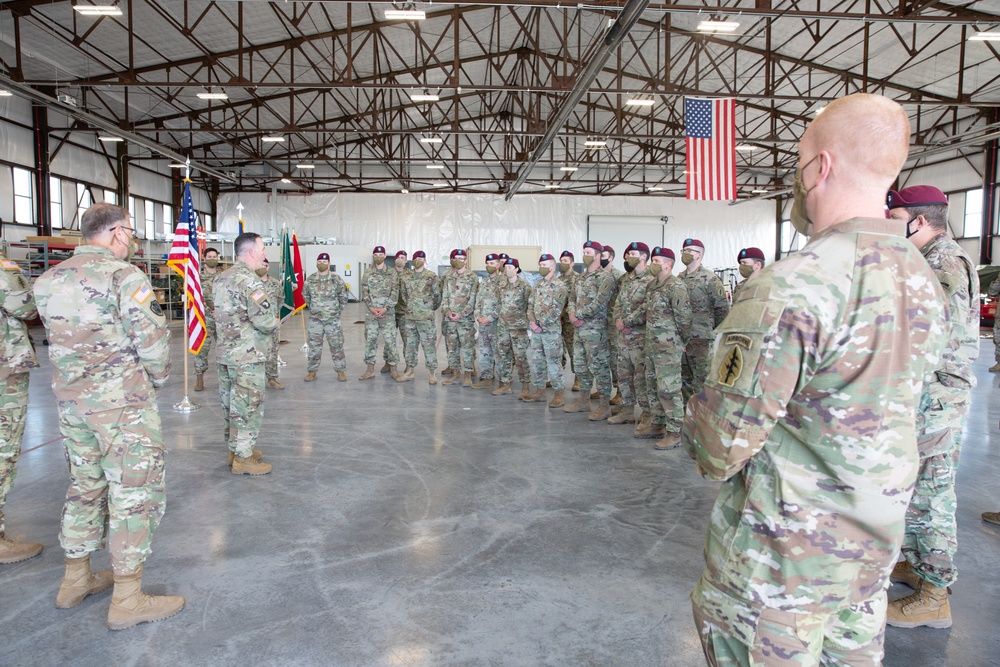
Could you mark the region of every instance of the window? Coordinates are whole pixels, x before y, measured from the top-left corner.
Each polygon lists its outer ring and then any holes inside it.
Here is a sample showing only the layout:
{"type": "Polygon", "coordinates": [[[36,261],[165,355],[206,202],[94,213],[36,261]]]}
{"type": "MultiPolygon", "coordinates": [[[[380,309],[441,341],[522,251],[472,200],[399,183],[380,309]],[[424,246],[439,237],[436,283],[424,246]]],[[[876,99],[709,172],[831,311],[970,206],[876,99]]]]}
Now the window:
{"type": "Polygon", "coordinates": [[[118,202],[117,197],[117,192],[110,190],[104,189],[104,202],[107,203],[117,205],[118,202]]]}
{"type": "Polygon", "coordinates": [[[781,245],[780,249],[781,253],[781,257],[783,257],[796,252],[804,246],[807,240],[803,235],[797,233],[792,225],[790,220],[782,220],[781,225],[781,245]]]}
{"type": "Polygon", "coordinates": [[[62,184],[60,179],[55,177],[50,177],[50,221],[52,229],[57,229],[62,228],[63,224],[62,189],[62,184]]]}
{"type": "Polygon", "coordinates": [[[134,197],[130,196],[128,198],[128,210],[130,219],[134,221],[136,217],[136,202],[134,197]]]}
{"type": "Polygon", "coordinates": [[[136,236],[147,239],[149,234],[155,234],[155,202],[145,199],[143,209],[144,214],[141,223],[136,225],[136,236]]]}
{"type": "Polygon", "coordinates": [[[167,204],[163,204],[163,231],[165,238],[170,239],[174,231],[173,228],[173,219],[172,206],[167,204]]]}
{"type": "Polygon", "coordinates": [[[214,228],[212,224],[212,216],[209,214],[205,214],[198,217],[200,217],[201,226],[207,231],[213,230],[214,228]]]}
{"type": "Polygon", "coordinates": [[[31,171],[14,167],[13,172],[14,207],[14,220],[19,223],[26,224],[34,224],[34,217],[32,173],[31,171]]]}
{"type": "Polygon", "coordinates": [[[76,184],[77,200],[77,213],[75,221],[76,223],[75,227],[79,228],[83,213],[92,205],[92,197],[89,189],[86,185],[79,183],[76,184]]]}
{"type": "Polygon", "coordinates": [[[981,235],[982,223],[983,201],[983,194],[982,189],[976,189],[965,192],[965,203],[963,233],[963,237],[978,237],[981,235]]]}

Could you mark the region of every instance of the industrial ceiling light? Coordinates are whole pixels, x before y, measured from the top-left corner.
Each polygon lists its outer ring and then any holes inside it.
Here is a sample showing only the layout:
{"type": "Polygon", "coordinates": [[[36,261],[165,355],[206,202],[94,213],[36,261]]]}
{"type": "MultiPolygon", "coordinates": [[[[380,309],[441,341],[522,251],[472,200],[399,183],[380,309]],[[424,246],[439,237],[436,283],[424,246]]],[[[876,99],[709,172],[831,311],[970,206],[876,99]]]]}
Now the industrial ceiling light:
{"type": "Polygon", "coordinates": [[[662,191],[663,189],[662,187],[658,186],[650,186],[648,189],[649,192],[662,191]]]}
{"type": "Polygon", "coordinates": [[[315,165],[313,164],[299,164],[298,163],[297,168],[301,170],[310,170],[315,169],[315,165]]]}
{"type": "Polygon", "coordinates": [[[555,184],[546,184],[548,185],[544,185],[545,189],[559,189],[561,185],[555,184]]]}
{"type": "Polygon", "coordinates": [[[290,184],[293,182],[290,179],[286,178],[281,178],[280,181],[281,183],[290,184]]]}
{"type": "Polygon", "coordinates": [[[8,97],[14,95],[9,91],[4,89],[0,89],[0,97],[8,97]]]}
{"type": "Polygon", "coordinates": [[[172,163],[168,166],[171,168],[184,168],[188,166],[188,165],[181,163],[172,163]]]}
{"type": "Polygon", "coordinates": [[[607,142],[604,140],[585,140],[584,147],[593,149],[604,148],[607,146],[607,142]]]}
{"type": "Polygon", "coordinates": [[[737,144],[736,149],[737,151],[746,152],[751,152],[757,149],[757,147],[753,145],[747,144],[737,144]]]}
{"type": "Polygon", "coordinates": [[[103,142],[121,142],[125,140],[122,137],[106,135],[108,136],[98,136],[99,140],[103,142]]]}
{"type": "Polygon", "coordinates": [[[122,11],[115,5],[96,5],[76,4],[72,8],[82,16],[122,16],[122,11]]]}
{"type": "Polygon", "coordinates": [[[384,11],[384,16],[386,20],[426,20],[426,12],[419,10],[410,10],[390,9],[384,11]]]}
{"type": "Polygon", "coordinates": [[[224,92],[201,92],[197,93],[197,97],[203,100],[229,100],[228,95],[224,92]]]}
{"type": "Polygon", "coordinates": [[[427,164],[426,167],[427,169],[436,170],[441,170],[445,169],[445,166],[440,164],[427,164]]]}
{"type": "Polygon", "coordinates": [[[443,187],[447,187],[449,183],[445,182],[436,182],[432,184],[432,187],[438,188],[443,187]]]}
{"type": "Polygon", "coordinates": [[[439,137],[421,137],[419,141],[425,144],[439,144],[443,143],[443,139],[439,137]]]}
{"type": "Polygon", "coordinates": [[[629,106],[640,107],[651,107],[655,105],[655,100],[651,99],[632,98],[626,101],[625,105],[629,106]]]}
{"type": "Polygon", "coordinates": [[[564,167],[560,167],[560,171],[565,172],[573,172],[577,171],[580,167],[572,166],[562,166],[564,167]]]}
{"type": "Polygon", "coordinates": [[[770,191],[762,189],[761,189],[755,189],[751,190],[752,195],[753,194],[766,194],[770,191]]]}
{"type": "Polygon", "coordinates": [[[261,138],[261,142],[272,143],[280,143],[285,141],[285,138],[282,136],[265,136],[261,138]]]}
{"type": "Polygon", "coordinates": [[[968,38],[971,41],[1000,41],[1000,32],[994,31],[986,31],[984,32],[978,32],[968,38]]]}
{"type": "Polygon", "coordinates": [[[409,190],[405,188],[404,188],[400,190],[401,195],[402,194],[408,194],[409,192],[409,190]]]}
{"type": "Polygon", "coordinates": [[[740,27],[740,22],[713,20],[702,20],[698,25],[696,30],[700,32],[713,33],[732,33],[740,27]]]}
{"type": "Polygon", "coordinates": [[[438,95],[422,93],[415,93],[410,95],[411,101],[416,102],[438,102],[440,98],[438,95]]]}

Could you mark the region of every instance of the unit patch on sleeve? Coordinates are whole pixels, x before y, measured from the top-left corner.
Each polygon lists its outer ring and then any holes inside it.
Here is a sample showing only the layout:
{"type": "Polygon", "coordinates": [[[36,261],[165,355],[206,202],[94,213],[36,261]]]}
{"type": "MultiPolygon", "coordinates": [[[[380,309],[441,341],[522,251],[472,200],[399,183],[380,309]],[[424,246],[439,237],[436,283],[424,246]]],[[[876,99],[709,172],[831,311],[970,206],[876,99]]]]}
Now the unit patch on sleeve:
{"type": "Polygon", "coordinates": [[[147,285],[144,285],[132,294],[134,300],[141,304],[145,303],[149,299],[152,294],[151,288],[147,285]]]}

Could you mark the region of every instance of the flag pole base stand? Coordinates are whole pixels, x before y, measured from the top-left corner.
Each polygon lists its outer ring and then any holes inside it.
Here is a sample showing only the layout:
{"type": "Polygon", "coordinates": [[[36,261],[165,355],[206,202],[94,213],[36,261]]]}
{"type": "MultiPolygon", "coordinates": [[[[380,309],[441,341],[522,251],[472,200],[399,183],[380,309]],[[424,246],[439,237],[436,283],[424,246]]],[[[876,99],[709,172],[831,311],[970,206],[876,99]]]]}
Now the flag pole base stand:
{"type": "Polygon", "coordinates": [[[306,344],[304,344],[298,349],[302,352],[308,352],[308,345],[306,344]]]}
{"type": "Polygon", "coordinates": [[[192,412],[201,408],[200,404],[192,403],[186,394],[181,401],[173,405],[172,407],[174,411],[185,413],[192,412]]]}
{"type": "Polygon", "coordinates": [[[287,364],[279,355],[277,359],[277,366],[282,367],[286,366],[287,364]]]}

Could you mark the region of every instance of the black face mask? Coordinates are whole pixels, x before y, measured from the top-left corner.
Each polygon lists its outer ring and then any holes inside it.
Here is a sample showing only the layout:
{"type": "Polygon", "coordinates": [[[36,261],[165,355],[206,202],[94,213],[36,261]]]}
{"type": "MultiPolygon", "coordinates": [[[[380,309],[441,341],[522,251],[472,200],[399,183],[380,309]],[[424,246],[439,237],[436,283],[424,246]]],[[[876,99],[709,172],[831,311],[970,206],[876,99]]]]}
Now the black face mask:
{"type": "Polygon", "coordinates": [[[630,264],[626,259],[625,263],[624,264],[624,270],[629,273],[633,272],[636,268],[630,264]]]}
{"type": "Polygon", "coordinates": [[[600,263],[601,268],[605,268],[609,265],[611,260],[609,259],[605,259],[601,258],[600,263]]]}

